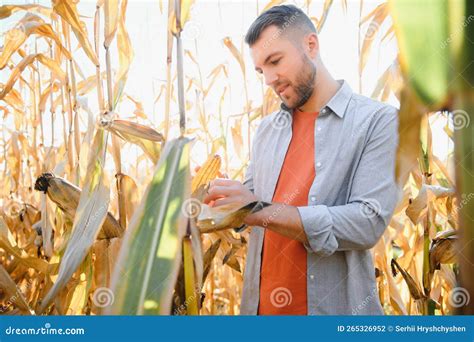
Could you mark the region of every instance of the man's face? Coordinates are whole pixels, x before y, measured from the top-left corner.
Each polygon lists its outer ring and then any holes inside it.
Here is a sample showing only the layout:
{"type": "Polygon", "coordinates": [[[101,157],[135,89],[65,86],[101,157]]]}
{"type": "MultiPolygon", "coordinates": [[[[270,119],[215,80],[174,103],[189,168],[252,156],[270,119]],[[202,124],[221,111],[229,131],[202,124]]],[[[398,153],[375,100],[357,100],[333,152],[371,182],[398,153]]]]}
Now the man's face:
{"type": "Polygon", "coordinates": [[[290,42],[292,35],[287,36],[283,34],[279,33],[279,29],[275,26],[268,26],[261,34],[259,38],[250,48],[251,54],[256,70],[264,76],[266,84],[271,87],[287,107],[291,109],[301,107],[313,93],[316,74],[316,68],[309,58],[305,54],[302,47],[298,49],[299,44],[290,42]]]}

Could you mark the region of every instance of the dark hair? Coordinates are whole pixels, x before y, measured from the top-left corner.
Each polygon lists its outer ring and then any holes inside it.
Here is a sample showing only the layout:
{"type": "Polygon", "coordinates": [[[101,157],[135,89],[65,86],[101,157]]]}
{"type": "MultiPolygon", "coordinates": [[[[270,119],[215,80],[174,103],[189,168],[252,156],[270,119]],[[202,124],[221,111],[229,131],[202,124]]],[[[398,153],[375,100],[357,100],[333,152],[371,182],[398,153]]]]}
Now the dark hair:
{"type": "Polygon", "coordinates": [[[261,14],[257,18],[251,25],[245,37],[245,42],[250,46],[256,42],[263,31],[269,26],[274,25],[278,27],[280,34],[288,27],[295,28],[299,28],[302,32],[307,33],[312,32],[317,33],[315,26],[309,17],[299,8],[293,5],[281,5],[272,7],[261,14]]]}

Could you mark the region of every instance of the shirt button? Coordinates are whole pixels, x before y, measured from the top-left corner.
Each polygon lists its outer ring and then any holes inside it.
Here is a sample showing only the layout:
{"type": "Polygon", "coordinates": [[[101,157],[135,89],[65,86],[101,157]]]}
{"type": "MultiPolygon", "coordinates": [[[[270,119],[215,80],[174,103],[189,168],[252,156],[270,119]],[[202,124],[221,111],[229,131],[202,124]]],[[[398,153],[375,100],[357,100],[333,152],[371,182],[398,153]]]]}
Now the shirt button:
{"type": "Polygon", "coordinates": [[[327,111],[326,107],[325,109],[324,107],[321,111],[322,114],[325,114],[327,111]]]}
{"type": "Polygon", "coordinates": [[[313,280],[314,279],[314,275],[310,275],[310,279],[313,280]]]}
{"type": "Polygon", "coordinates": [[[319,168],[321,167],[321,162],[317,162],[316,166],[319,168]]]}
{"type": "Polygon", "coordinates": [[[315,196],[311,196],[310,200],[311,198],[311,201],[314,201],[312,202],[316,201],[316,197],[315,196]]]}
{"type": "Polygon", "coordinates": [[[321,131],[321,127],[317,127],[317,131],[321,131]]]}

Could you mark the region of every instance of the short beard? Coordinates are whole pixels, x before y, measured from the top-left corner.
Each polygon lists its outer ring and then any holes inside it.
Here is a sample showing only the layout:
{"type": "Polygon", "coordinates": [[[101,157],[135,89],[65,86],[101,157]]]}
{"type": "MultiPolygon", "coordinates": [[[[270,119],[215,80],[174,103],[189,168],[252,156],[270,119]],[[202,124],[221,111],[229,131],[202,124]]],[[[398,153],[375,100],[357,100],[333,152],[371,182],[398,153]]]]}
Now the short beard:
{"type": "Polygon", "coordinates": [[[288,108],[293,109],[303,106],[312,95],[314,91],[314,85],[316,77],[317,72],[316,67],[304,53],[302,54],[303,60],[303,64],[302,71],[298,75],[296,79],[295,86],[295,90],[297,98],[297,101],[295,105],[288,108]]]}

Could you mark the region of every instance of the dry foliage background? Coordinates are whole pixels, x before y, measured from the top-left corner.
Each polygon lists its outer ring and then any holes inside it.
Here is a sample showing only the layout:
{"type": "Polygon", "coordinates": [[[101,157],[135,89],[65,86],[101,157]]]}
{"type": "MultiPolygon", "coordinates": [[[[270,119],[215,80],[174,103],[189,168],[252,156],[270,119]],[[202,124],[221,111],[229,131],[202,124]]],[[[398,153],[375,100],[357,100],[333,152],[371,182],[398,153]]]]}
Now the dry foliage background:
{"type": "MultiPolygon", "coordinates": [[[[235,63],[217,65],[211,73],[198,79],[187,77],[179,65],[173,71],[172,62],[180,48],[174,41],[188,17],[193,1],[183,1],[179,7],[160,2],[161,18],[169,21],[169,35],[161,38],[162,45],[168,49],[168,65],[165,84],[156,91],[156,101],[165,104],[163,119],[154,126],[139,99],[124,92],[129,66],[133,63],[134,37],[128,34],[127,27],[138,24],[126,21],[127,1],[98,1],[95,17],[82,17],[74,3],[57,0],[48,6],[34,5],[5,5],[0,7],[0,21],[20,12],[21,16],[14,28],[2,33],[0,103],[2,130],[0,147],[0,313],[5,314],[101,314],[117,295],[111,288],[125,233],[133,222],[132,216],[151,215],[140,205],[156,179],[154,165],[159,159],[164,144],[179,126],[178,117],[170,113],[170,106],[181,102],[191,123],[187,128],[181,122],[181,135],[193,136],[204,145],[209,159],[199,173],[192,169],[193,183],[190,191],[194,193],[209,179],[223,174],[241,180],[247,164],[234,167],[231,162],[237,154],[242,161],[247,159],[251,138],[260,119],[279,107],[279,101],[270,89],[265,90],[262,103],[253,103],[247,99],[241,113],[230,119],[222,109],[228,98],[227,87],[211,92],[216,81],[228,79],[228,68],[239,68],[245,83],[246,76],[245,61],[240,49],[227,37],[222,37],[223,45],[235,63]],[[96,68],[96,74],[83,74],[77,53],[85,55],[96,68]],[[217,112],[206,112],[205,101],[211,95],[219,104],[217,112]],[[123,101],[135,106],[133,114],[119,112],[123,101]],[[89,100],[97,101],[99,112],[91,112],[89,100]],[[118,63],[112,66],[110,54],[118,54],[118,63]]],[[[460,201],[455,198],[451,154],[442,161],[432,153],[433,139],[448,141],[456,128],[447,112],[425,113],[421,126],[422,151],[410,151],[418,155],[419,167],[405,174],[404,196],[385,234],[373,250],[380,300],[387,314],[451,314],[464,298],[454,298],[452,289],[459,289],[455,247],[458,210],[471,198],[469,194],[460,201]],[[432,136],[431,125],[439,119],[444,124],[444,132],[432,136]]],[[[195,248],[190,260],[184,246],[184,262],[194,259],[196,267],[195,284],[204,294],[200,314],[239,314],[248,229],[241,234],[228,230],[203,235],[200,247],[193,229],[195,248]]],[[[362,77],[368,58],[376,47],[373,35],[378,34],[379,40],[395,39],[393,26],[384,32],[377,32],[390,17],[387,4],[383,3],[361,20],[359,73],[362,77]]],[[[386,101],[390,95],[398,98],[404,82],[396,59],[380,77],[371,97],[386,101]]],[[[167,313],[178,314],[195,313],[179,296],[179,283],[167,313]]],[[[321,31],[334,1],[325,1],[323,13],[308,13],[321,31]]],[[[185,67],[199,67],[199,61],[190,50],[181,53],[185,67]]],[[[157,303],[144,301],[145,312],[165,312],[162,305],[155,311],[157,303]]],[[[170,302],[175,282],[161,290],[170,302]]],[[[116,270],[125,282],[133,282],[125,272],[116,270]]],[[[261,11],[282,1],[270,1],[261,11]]],[[[309,10],[311,0],[303,3],[309,10]]],[[[344,0],[337,5],[347,6],[344,0]]]]}

